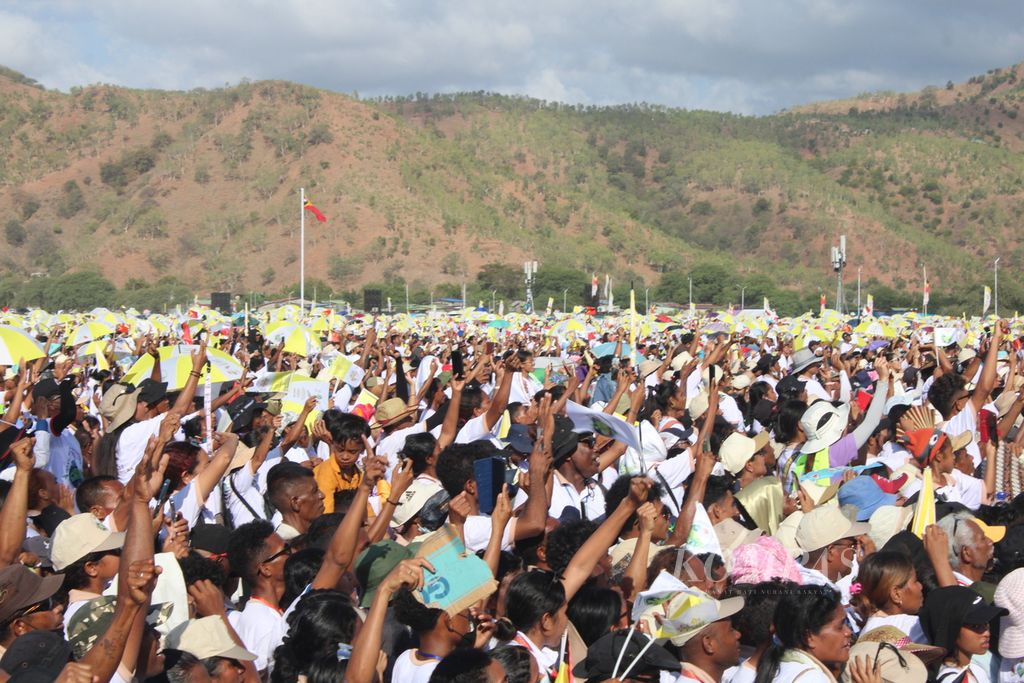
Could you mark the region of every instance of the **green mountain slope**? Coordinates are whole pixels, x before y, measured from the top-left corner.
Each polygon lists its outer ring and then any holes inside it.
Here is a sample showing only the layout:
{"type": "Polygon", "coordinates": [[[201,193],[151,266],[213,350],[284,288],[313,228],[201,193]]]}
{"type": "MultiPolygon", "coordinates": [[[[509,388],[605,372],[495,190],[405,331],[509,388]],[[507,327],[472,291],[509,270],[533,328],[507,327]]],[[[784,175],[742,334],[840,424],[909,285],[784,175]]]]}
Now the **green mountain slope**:
{"type": "Polygon", "coordinates": [[[721,304],[768,297],[786,313],[816,306],[819,290],[835,293],[827,252],[840,233],[848,235],[847,306],[852,304],[857,269],[879,308],[918,303],[922,266],[928,269],[934,309],[975,312],[994,257],[1001,256],[1000,300],[1003,307],[1024,305],[1024,289],[1012,274],[1024,261],[1018,224],[1024,208],[1024,124],[1017,117],[1021,96],[1015,67],[976,77],[966,84],[905,95],[878,94],[755,118],[642,105],[604,108],[569,106],[483,93],[364,100],[283,82],[245,83],[213,91],[163,92],[92,86],[66,94],[44,90],[22,75],[0,69],[0,216],[6,241],[0,298],[25,304],[43,285],[24,286],[27,276],[96,270],[146,306],[207,290],[279,294],[297,283],[298,189],[301,185],[330,219],[326,225],[307,220],[307,288],[353,295],[364,286],[382,282],[388,296],[403,298],[406,283],[414,300],[454,293],[468,282],[473,298],[516,297],[518,265],[527,258],[541,261],[540,296],[576,302],[591,273],[614,276],[620,303],[630,282],[654,299],[686,301],[687,276],[694,277],[696,298],[721,304]]]}

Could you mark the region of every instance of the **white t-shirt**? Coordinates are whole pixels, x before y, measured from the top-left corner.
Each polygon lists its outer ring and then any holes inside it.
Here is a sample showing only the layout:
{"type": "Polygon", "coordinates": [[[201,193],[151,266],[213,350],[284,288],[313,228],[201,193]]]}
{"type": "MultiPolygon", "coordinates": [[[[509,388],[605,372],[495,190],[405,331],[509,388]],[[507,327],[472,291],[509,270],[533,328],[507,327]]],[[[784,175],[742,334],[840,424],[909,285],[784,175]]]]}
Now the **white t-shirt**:
{"type": "Polygon", "coordinates": [[[907,635],[912,642],[927,644],[929,641],[922,628],[918,617],[914,615],[904,614],[898,614],[896,615],[879,615],[870,617],[861,630],[861,634],[866,633],[875,628],[886,626],[892,626],[897,628],[903,633],[907,635]]]}
{"type": "Polygon", "coordinates": [[[116,445],[115,452],[118,479],[121,483],[126,485],[134,474],[136,467],[143,457],[150,437],[156,436],[166,413],[129,425],[121,434],[116,445]]]}
{"type": "Polygon", "coordinates": [[[773,679],[772,683],[792,683],[798,679],[800,683],[835,683],[835,679],[814,666],[800,662],[794,662],[786,661],[781,663],[779,671],[773,679]]]}
{"type": "Polygon", "coordinates": [[[807,380],[805,387],[808,397],[808,401],[812,402],[817,399],[829,401],[833,400],[832,396],[828,393],[820,382],[815,377],[807,380]]]}
{"type": "Polygon", "coordinates": [[[288,630],[288,626],[281,612],[256,599],[250,599],[243,610],[229,613],[229,621],[248,651],[256,655],[255,666],[258,671],[264,671],[272,668],[274,651],[282,642],[288,630]]]}
{"type": "Polygon", "coordinates": [[[33,449],[37,459],[37,467],[45,469],[55,476],[58,484],[65,486],[78,486],[83,480],[83,458],[80,445],[71,430],[66,428],[58,436],[51,433],[52,418],[36,420],[36,443],[33,449]]]}
{"type": "Polygon", "coordinates": [[[1024,683],[1024,658],[1018,658],[1014,659],[1002,659],[998,673],[997,683],[1024,683]]]}
{"type": "Polygon", "coordinates": [[[957,502],[961,503],[971,510],[977,510],[982,503],[985,490],[984,481],[955,469],[950,473],[953,480],[952,484],[936,489],[936,493],[948,502],[957,502]]]}
{"type": "Polygon", "coordinates": [[[746,660],[738,666],[733,667],[725,671],[722,678],[722,683],[754,683],[756,676],[756,667],[749,666],[746,660]]]}
{"type": "Polygon", "coordinates": [[[398,463],[398,454],[402,449],[408,436],[418,433],[422,433],[426,431],[426,424],[423,422],[419,422],[409,427],[397,430],[382,438],[376,446],[375,451],[378,456],[386,456],[388,460],[387,476],[390,478],[392,470],[398,463]]]}
{"type": "Polygon", "coordinates": [[[484,438],[491,438],[495,436],[492,431],[500,421],[496,421],[495,425],[489,430],[486,425],[486,414],[482,414],[467,421],[459,431],[455,439],[455,443],[460,444],[466,444],[484,438]]]}
{"type": "Polygon", "coordinates": [[[396,658],[393,669],[391,679],[397,683],[428,683],[431,675],[439,662],[432,659],[420,660],[416,655],[416,648],[405,651],[396,658]]]}
{"type": "Polygon", "coordinates": [[[967,406],[959,413],[953,417],[942,427],[942,431],[951,436],[955,436],[968,431],[974,434],[975,438],[966,446],[966,451],[971,455],[974,467],[977,468],[981,463],[981,454],[978,444],[976,443],[978,435],[977,422],[977,415],[972,403],[968,402],[967,406]]]}
{"type": "MultiPolygon", "coordinates": [[[[469,515],[466,520],[463,528],[465,544],[468,551],[473,553],[485,550],[490,539],[492,531],[492,522],[490,517],[485,515],[469,515]]],[[[515,518],[513,518],[506,527],[503,535],[501,547],[502,550],[512,550],[514,540],[515,518]]]]}
{"type": "Polygon", "coordinates": [[[559,520],[567,508],[573,508],[579,512],[581,518],[594,520],[605,516],[605,500],[603,492],[596,482],[591,482],[584,486],[583,491],[579,492],[556,471],[554,474],[555,478],[552,488],[552,495],[549,510],[549,516],[559,520]]]}
{"type": "MultiPolygon", "coordinates": [[[[972,660],[970,664],[966,667],[968,674],[964,679],[964,683],[991,683],[991,679],[988,672],[982,667],[972,660]]],[[[949,683],[957,678],[965,669],[942,664],[938,671],[936,680],[942,683],[949,683]]]]}

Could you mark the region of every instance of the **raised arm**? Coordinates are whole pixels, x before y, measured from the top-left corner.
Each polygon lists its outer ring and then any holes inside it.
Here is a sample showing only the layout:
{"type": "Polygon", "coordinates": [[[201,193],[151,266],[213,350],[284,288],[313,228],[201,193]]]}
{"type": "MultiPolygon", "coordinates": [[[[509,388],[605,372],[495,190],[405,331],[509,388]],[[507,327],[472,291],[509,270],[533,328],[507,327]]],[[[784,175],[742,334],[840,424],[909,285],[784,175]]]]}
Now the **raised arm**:
{"type": "Polygon", "coordinates": [[[652,482],[644,477],[637,477],[631,480],[629,494],[589,537],[572,558],[564,573],[563,584],[567,600],[571,599],[591,576],[594,568],[607,553],[616,540],[627,520],[647,499],[652,482]]]}
{"type": "Polygon", "coordinates": [[[698,451],[695,464],[695,470],[689,486],[686,491],[685,497],[673,533],[667,541],[667,545],[684,546],[688,539],[696,511],[696,506],[703,501],[708,480],[716,462],[715,458],[711,453],[703,452],[701,440],[695,447],[698,451]]]}
{"type": "Polygon", "coordinates": [[[403,587],[413,591],[422,587],[424,583],[423,569],[433,571],[434,567],[424,558],[412,558],[401,562],[389,573],[379,585],[368,614],[351,646],[350,659],[346,671],[344,680],[348,683],[373,683],[376,679],[376,668],[382,649],[383,629],[388,606],[393,594],[403,587]]]}
{"type": "Polygon", "coordinates": [[[976,387],[970,398],[974,412],[978,411],[989,401],[989,397],[996,384],[998,351],[1004,334],[1008,332],[1008,323],[1004,320],[999,320],[995,327],[986,355],[982,371],[976,387]]]}
{"type": "Polygon", "coordinates": [[[196,494],[203,505],[217,487],[220,481],[225,474],[233,459],[239,442],[239,436],[233,433],[215,433],[213,437],[214,443],[217,447],[207,466],[195,478],[196,494]]]}
{"type": "Polygon", "coordinates": [[[201,372],[207,361],[207,343],[205,337],[197,350],[192,352],[192,369],[189,374],[188,378],[175,403],[172,410],[182,416],[186,415],[191,412],[193,399],[198,386],[198,382],[201,372]]]}
{"type": "Polygon", "coordinates": [[[519,368],[518,358],[513,355],[503,363],[503,372],[501,376],[499,385],[495,392],[485,416],[484,422],[488,430],[492,429],[507,408],[513,377],[519,368]]]}
{"type": "Polygon", "coordinates": [[[26,537],[29,482],[30,476],[35,463],[34,448],[34,438],[28,437],[15,442],[11,448],[15,466],[14,480],[0,511],[0,566],[4,567],[12,565],[16,562],[21,552],[22,545],[26,537]]]}
{"type": "Polygon", "coordinates": [[[548,393],[542,398],[540,407],[542,434],[535,442],[533,451],[529,459],[529,495],[522,513],[516,522],[514,535],[516,540],[531,538],[543,533],[547,522],[548,502],[546,491],[548,474],[552,463],[552,443],[554,428],[554,420],[551,411],[551,397],[548,393]]]}
{"type": "Polygon", "coordinates": [[[109,680],[120,665],[133,672],[138,657],[144,630],[143,625],[153,589],[160,570],[154,563],[154,545],[148,503],[158,491],[164,477],[168,456],[162,453],[164,442],[159,435],[150,439],[142,459],[136,469],[131,511],[119,565],[116,607],[111,624],[101,638],[80,661],[91,665],[100,682],[109,680]]]}
{"type": "Polygon", "coordinates": [[[384,539],[390,523],[402,496],[412,483],[415,475],[412,470],[412,460],[404,459],[393,471],[389,496],[381,505],[380,513],[373,519],[367,531],[368,543],[372,544],[384,539]]]}
{"type": "Polygon", "coordinates": [[[362,479],[346,515],[335,532],[320,568],[311,585],[312,589],[332,589],[336,587],[343,574],[353,562],[360,544],[356,542],[367,513],[367,502],[371,491],[378,480],[385,476],[386,459],[374,456],[372,448],[363,437],[367,455],[364,459],[364,471],[362,479]]]}
{"type": "Polygon", "coordinates": [[[444,448],[453,443],[458,431],[458,422],[462,392],[465,385],[465,380],[453,377],[450,383],[451,393],[441,430],[435,449],[435,455],[440,453],[444,448]]]}

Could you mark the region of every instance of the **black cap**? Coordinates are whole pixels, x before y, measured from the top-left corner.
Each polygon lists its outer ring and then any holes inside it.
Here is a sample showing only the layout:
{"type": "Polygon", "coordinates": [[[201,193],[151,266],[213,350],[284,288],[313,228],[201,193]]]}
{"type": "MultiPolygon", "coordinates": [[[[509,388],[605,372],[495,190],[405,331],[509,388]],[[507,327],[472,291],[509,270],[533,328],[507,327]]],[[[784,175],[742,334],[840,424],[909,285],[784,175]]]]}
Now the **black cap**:
{"type": "Polygon", "coordinates": [[[603,636],[588,648],[586,658],[574,667],[572,673],[578,678],[605,680],[611,678],[619,654],[625,645],[626,650],[619,665],[618,675],[629,669],[631,677],[639,677],[663,671],[679,671],[681,667],[678,659],[670,654],[664,647],[655,644],[648,647],[649,640],[647,636],[635,631],[619,630],[603,636]],[[637,663],[630,668],[635,658],[647,648],[637,663]]]}
{"type": "MultiPolygon", "coordinates": [[[[70,660],[72,653],[71,645],[60,635],[52,631],[36,630],[24,634],[13,641],[0,661],[0,667],[13,677],[22,672],[42,672],[50,676],[49,680],[55,680],[65,666],[70,660]]],[[[18,680],[35,680],[31,677],[18,680]]]]}
{"type": "Polygon", "coordinates": [[[579,442],[579,437],[573,430],[573,423],[570,419],[560,416],[556,416],[554,433],[552,439],[552,453],[553,463],[557,465],[566,458],[570,457],[576,450],[579,442]]]}
{"type": "Polygon", "coordinates": [[[1004,537],[1000,542],[995,544],[995,558],[999,568],[1008,572],[1019,567],[1024,567],[1024,525],[1007,526],[1004,537]]]}
{"type": "Polygon", "coordinates": [[[168,385],[166,382],[158,382],[150,378],[145,378],[137,387],[139,401],[151,405],[158,403],[166,397],[168,385]]]}
{"type": "Polygon", "coordinates": [[[39,528],[46,532],[47,536],[52,537],[58,525],[72,516],[67,511],[54,504],[50,504],[40,512],[40,514],[31,518],[34,524],[39,528]]]}
{"type": "Polygon", "coordinates": [[[533,439],[530,439],[528,425],[514,424],[509,429],[507,437],[508,444],[513,450],[521,454],[528,454],[532,453],[534,445],[533,439]]]}
{"type": "Polygon", "coordinates": [[[771,353],[760,356],[755,366],[755,370],[763,374],[769,371],[771,367],[775,365],[779,360],[779,356],[771,353]]]}
{"type": "Polygon", "coordinates": [[[215,555],[227,553],[230,534],[230,530],[225,526],[217,524],[199,524],[193,528],[190,534],[190,545],[193,549],[205,551],[215,555]]]}
{"type": "Polygon", "coordinates": [[[238,431],[247,429],[251,424],[257,410],[258,405],[265,409],[264,404],[259,404],[251,394],[244,394],[227,404],[226,409],[229,415],[232,419],[232,431],[238,431]]]}
{"type": "Polygon", "coordinates": [[[59,396],[60,392],[60,386],[58,382],[52,378],[47,377],[39,380],[33,387],[32,394],[34,398],[50,398],[59,396]]]}
{"type": "Polygon", "coordinates": [[[788,395],[799,395],[804,389],[806,381],[802,380],[795,374],[791,374],[781,379],[776,386],[776,392],[779,396],[788,395]]]}
{"type": "Polygon", "coordinates": [[[1008,610],[988,604],[981,595],[968,587],[960,586],[952,586],[933,590],[929,593],[919,614],[923,630],[932,644],[944,648],[947,654],[952,653],[955,649],[955,644],[962,626],[987,624],[998,617],[1008,615],[1008,610]]]}

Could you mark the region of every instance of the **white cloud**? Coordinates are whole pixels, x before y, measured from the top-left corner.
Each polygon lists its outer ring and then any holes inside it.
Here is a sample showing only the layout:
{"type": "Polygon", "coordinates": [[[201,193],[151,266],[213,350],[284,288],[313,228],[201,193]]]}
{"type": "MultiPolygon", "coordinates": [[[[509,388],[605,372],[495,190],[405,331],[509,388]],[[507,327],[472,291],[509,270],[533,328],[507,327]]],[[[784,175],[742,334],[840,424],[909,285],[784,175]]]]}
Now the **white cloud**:
{"type": "Polygon", "coordinates": [[[353,0],[181,0],[154,3],[148,0],[37,0],[31,3],[0,0],[0,62],[59,89],[100,80],[132,86],[183,89],[219,86],[243,77],[288,79],[334,90],[374,95],[461,90],[497,90],[583,103],[651,102],[684,107],[766,113],[814,99],[848,97],[870,89],[907,89],[959,79],[1024,59],[1024,4],[982,0],[967,5],[954,0],[860,0],[649,0],[645,3],[622,3],[605,0],[380,0],[370,3],[353,0]]]}

